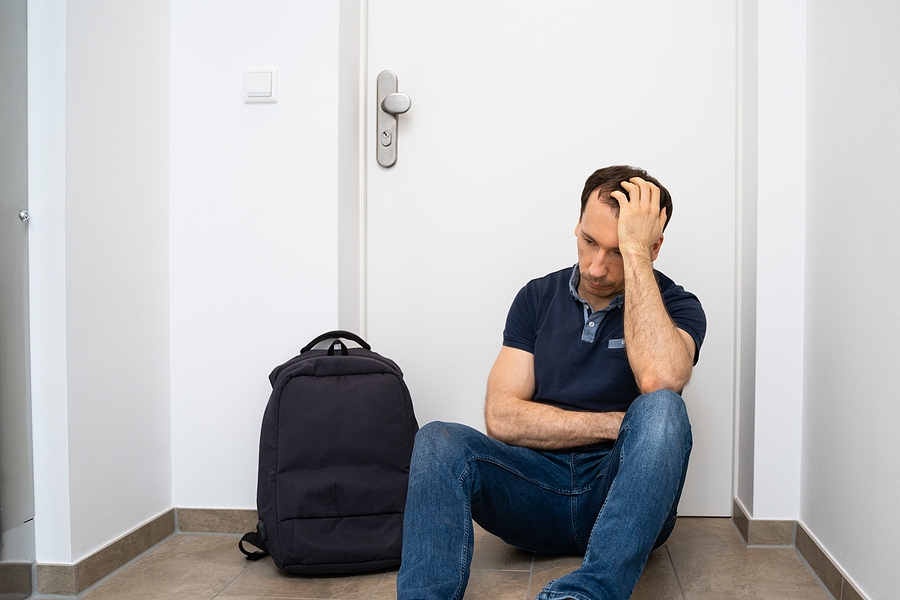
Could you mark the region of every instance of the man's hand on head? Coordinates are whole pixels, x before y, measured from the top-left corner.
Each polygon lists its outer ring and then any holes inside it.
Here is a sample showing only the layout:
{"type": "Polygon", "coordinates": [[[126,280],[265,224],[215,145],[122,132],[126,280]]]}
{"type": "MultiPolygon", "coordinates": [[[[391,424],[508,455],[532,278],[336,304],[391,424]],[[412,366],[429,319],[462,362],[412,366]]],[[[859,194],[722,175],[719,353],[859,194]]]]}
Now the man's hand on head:
{"type": "Polygon", "coordinates": [[[619,249],[622,254],[636,252],[645,253],[649,250],[653,254],[652,248],[662,237],[667,215],[660,205],[660,190],[656,185],[639,177],[635,177],[625,181],[620,184],[628,193],[627,197],[623,192],[616,190],[609,194],[618,201],[620,208],[618,223],[618,233],[619,249]]]}

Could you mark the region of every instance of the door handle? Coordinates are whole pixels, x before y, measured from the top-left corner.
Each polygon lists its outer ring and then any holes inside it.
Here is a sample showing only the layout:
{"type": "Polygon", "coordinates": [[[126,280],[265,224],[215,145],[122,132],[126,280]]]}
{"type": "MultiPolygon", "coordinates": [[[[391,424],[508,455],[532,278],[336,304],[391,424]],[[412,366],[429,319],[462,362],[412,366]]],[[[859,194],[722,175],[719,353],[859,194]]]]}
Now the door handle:
{"type": "Polygon", "coordinates": [[[387,95],[381,104],[381,108],[386,112],[395,115],[404,113],[408,111],[411,105],[411,100],[407,94],[395,92],[387,95]]]}
{"type": "Polygon", "coordinates": [[[377,76],[377,86],[376,151],[377,163],[383,167],[390,167],[395,164],[397,157],[397,115],[407,112],[411,106],[411,99],[407,94],[398,92],[398,80],[396,74],[386,69],[377,76]]]}

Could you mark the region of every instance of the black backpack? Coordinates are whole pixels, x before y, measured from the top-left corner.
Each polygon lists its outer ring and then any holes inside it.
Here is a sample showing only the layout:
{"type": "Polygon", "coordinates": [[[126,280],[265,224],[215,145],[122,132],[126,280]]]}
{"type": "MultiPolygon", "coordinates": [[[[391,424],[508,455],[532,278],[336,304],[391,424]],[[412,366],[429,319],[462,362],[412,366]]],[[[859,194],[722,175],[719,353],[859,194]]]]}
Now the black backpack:
{"type": "Polygon", "coordinates": [[[257,531],[245,534],[238,547],[252,561],[270,553],[276,565],[285,571],[302,574],[344,574],[391,568],[401,564],[402,529],[413,440],[418,428],[410,396],[397,364],[373,351],[361,337],[345,331],[332,331],[315,338],[295,357],[272,371],[269,377],[273,390],[263,417],[260,439],[257,503],[259,521],[257,531]],[[328,350],[313,350],[314,345],[333,338],[328,350]],[[340,338],[356,341],[362,348],[348,348],[340,338]],[[246,541],[264,552],[249,552],[242,546],[246,541]]]}

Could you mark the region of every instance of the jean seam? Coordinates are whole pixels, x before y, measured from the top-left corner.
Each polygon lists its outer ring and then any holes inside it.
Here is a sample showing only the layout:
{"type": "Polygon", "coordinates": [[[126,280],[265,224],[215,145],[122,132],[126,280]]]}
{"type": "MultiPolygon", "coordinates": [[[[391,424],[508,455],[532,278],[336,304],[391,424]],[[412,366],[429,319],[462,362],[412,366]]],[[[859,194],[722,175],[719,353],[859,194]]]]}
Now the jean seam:
{"type": "Polygon", "coordinates": [[[570,487],[573,491],[570,502],[570,513],[572,532],[577,546],[582,553],[586,550],[586,545],[583,540],[579,530],[578,507],[579,500],[584,493],[592,489],[593,484],[589,485],[585,488],[581,488],[575,494],[575,470],[576,456],[574,453],[570,455],[569,463],[570,471],[570,487]]]}
{"type": "MultiPolygon", "coordinates": [[[[469,559],[468,554],[469,538],[471,527],[466,527],[462,547],[462,554],[460,564],[460,569],[457,588],[452,596],[453,600],[459,600],[463,595],[468,584],[466,573],[468,569],[469,559]]],[[[458,485],[462,488],[470,473],[470,464],[468,460],[465,469],[458,479],[458,485]]],[[[471,523],[471,502],[468,498],[468,494],[462,494],[467,498],[465,502],[465,514],[467,523],[471,523]]]]}
{"type": "MultiPolygon", "coordinates": [[[[471,463],[476,461],[488,463],[498,467],[510,473],[519,477],[524,480],[545,490],[565,495],[573,496],[583,492],[570,489],[561,489],[548,485],[533,478],[528,477],[521,472],[508,466],[502,462],[493,459],[488,457],[474,455],[467,460],[466,474],[471,463]]],[[[459,481],[461,482],[463,478],[462,475],[459,481]]]]}
{"type": "MultiPolygon", "coordinates": [[[[594,532],[601,519],[609,497],[611,495],[613,486],[617,483],[616,478],[614,478],[607,491],[607,495],[595,519],[588,537],[588,543],[585,548],[585,555],[587,556],[591,547],[591,543],[594,539],[594,532]]],[[[626,437],[630,429],[628,423],[624,422],[621,427],[619,437],[626,437]]],[[[623,443],[620,451],[619,464],[619,470],[624,463],[625,444],[623,443]]]]}

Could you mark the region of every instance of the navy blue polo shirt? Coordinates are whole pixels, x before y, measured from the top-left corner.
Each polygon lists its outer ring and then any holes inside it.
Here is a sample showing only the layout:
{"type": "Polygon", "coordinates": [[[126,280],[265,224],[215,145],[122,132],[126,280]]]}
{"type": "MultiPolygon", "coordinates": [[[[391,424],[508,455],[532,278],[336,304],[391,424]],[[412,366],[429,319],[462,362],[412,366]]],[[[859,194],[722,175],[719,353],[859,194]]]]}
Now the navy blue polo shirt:
{"type": "MultiPolygon", "coordinates": [[[[612,411],[625,411],[640,393],[626,355],[623,318],[623,296],[616,297],[605,310],[593,312],[588,304],[578,296],[579,271],[576,265],[528,282],[518,293],[509,312],[503,336],[503,345],[526,351],[534,355],[535,391],[533,399],[570,410],[603,412],[612,411]]],[[[658,271],[654,271],[666,309],[676,326],[692,336],[696,344],[695,364],[706,330],[705,314],[698,299],[658,271]]]]}

